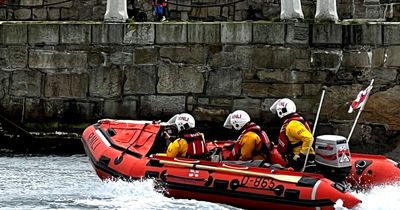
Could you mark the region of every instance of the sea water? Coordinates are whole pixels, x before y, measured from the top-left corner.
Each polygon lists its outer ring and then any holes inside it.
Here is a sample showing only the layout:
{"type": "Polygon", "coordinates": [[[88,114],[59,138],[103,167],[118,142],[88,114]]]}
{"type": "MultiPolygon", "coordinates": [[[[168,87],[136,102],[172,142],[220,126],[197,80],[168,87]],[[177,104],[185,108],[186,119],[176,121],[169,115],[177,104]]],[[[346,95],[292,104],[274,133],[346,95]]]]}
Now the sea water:
{"type": "MultiPolygon", "coordinates": [[[[238,209],[227,205],[194,200],[167,198],[160,192],[154,189],[152,180],[144,180],[131,182],[119,181],[102,181],[98,178],[89,162],[88,157],[81,155],[74,156],[24,156],[0,157],[0,209],[19,209],[23,210],[40,209],[115,209],[123,210],[128,209],[172,209],[176,210],[185,209],[202,209],[219,210],[238,209]]],[[[376,187],[368,192],[353,192],[356,196],[364,201],[356,210],[378,209],[387,210],[400,208],[400,184],[393,185],[376,187]]]]}

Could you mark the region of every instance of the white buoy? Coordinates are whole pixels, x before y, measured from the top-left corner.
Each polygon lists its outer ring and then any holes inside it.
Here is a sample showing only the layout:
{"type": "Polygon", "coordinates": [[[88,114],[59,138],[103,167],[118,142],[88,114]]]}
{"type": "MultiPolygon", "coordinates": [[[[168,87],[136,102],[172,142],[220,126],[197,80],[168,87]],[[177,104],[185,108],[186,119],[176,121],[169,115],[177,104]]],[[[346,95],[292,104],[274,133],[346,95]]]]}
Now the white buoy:
{"type": "Polygon", "coordinates": [[[336,0],[317,0],[316,12],[315,19],[316,22],[321,22],[325,21],[332,22],[337,22],[339,18],[338,17],[336,4],[336,0]]]}
{"type": "Polygon", "coordinates": [[[125,0],[107,0],[107,7],[106,12],[104,17],[104,21],[109,22],[127,22],[125,21],[129,18],[127,12],[127,1],[125,0]]]}
{"type": "Polygon", "coordinates": [[[280,19],[283,20],[299,20],[299,19],[303,20],[304,18],[304,17],[301,6],[301,1],[299,0],[281,0],[281,8],[280,19]]]}

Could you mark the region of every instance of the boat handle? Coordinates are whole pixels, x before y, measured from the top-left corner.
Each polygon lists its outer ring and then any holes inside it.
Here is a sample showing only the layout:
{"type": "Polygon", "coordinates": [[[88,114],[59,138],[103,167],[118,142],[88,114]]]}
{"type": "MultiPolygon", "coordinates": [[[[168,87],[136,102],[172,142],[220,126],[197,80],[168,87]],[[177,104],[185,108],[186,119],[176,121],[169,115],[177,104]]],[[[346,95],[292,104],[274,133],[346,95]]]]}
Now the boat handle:
{"type": "Polygon", "coordinates": [[[175,161],[186,163],[190,163],[193,164],[198,163],[201,161],[199,160],[192,160],[194,161],[188,160],[184,160],[176,158],[174,158],[174,162],[175,161]]]}
{"type": "Polygon", "coordinates": [[[239,167],[231,166],[224,164],[222,164],[222,166],[228,168],[233,169],[246,170],[249,168],[247,167],[239,167]]]}

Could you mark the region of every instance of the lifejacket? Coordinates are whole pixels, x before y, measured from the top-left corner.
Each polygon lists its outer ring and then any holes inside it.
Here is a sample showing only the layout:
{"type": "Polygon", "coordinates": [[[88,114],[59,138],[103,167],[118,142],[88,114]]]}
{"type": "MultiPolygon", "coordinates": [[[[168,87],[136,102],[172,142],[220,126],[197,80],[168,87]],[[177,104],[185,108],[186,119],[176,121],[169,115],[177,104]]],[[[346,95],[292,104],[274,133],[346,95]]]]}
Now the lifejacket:
{"type": "Polygon", "coordinates": [[[279,153],[285,157],[287,155],[291,153],[293,147],[294,148],[302,145],[303,142],[301,141],[297,142],[299,143],[291,144],[286,134],[286,128],[289,123],[294,120],[299,121],[305,126],[307,130],[311,132],[311,130],[309,124],[305,121],[303,117],[296,113],[295,113],[291,115],[286,119],[285,119],[282,126],[280,130],[278,142],[278,146],[277,148],[279,153]]]}
{"type": "MultiPolygon", "coordinates": [[[[241,154],[241,146],[239,142],[243,135],[249,132],[253,132],[257,134],[260,138],[262,145],[261,150],[258,152],[265,154],[268,161],[270,156],[273,151],[272,150],[273,147],[265,131],[261,129],[261,127],[252,122],[247,125],[244,126],[246,126],[239,137],[238,138],[232,150],[231,157],[228,159],[237,160],[238,160],[241,154]]],[[[255,155],[257,154],[252,154],[255,155]]]]}
{"type": "Polygon", "coordinates": [[[188,145],[187,154],[186,152],[186,157],[191,158],[197,159],[198,158],[202,159],[207,157],[208,152],[208,148],[207,150],[206,144],[201,134],[197,133],[192,134],[188,133],[185,134],[179,135],[186,140],[188,145]]]}

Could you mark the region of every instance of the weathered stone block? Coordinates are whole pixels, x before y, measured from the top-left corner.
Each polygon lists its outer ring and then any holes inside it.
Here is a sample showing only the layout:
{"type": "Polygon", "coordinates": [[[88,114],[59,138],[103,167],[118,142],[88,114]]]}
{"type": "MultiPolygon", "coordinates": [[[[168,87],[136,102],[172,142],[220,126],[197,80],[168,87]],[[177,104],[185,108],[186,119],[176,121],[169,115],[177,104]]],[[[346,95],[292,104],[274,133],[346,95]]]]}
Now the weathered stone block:
{"type": "Polygon", "coordinates": [[[252,62],[253,60],[253,66],[256,68],[263,68],[278,69],[276,68],[284,69],[288,69],[293,67],[294,62],[295,58],[294,53],[290,48],[276,47],[265,47],[261,48],[255,48],[253,51],[252,62]]]}
{"type": "Polygon", "coordinates": [[[84,52],[63,52],[44,50],[35,50],[29,52],[29,67],[32,68],[50,69],[65,68],[71,68],[83,71],[87,71],[87,54],[84,52]]]}
{"type": "Polygon", "coordinates": [[[220,14],[220,12],[221,8],[219,7],[211,7],[209,8],[208,9],[208,16],[215,17],[219,16],[220,14]]]}
{"type": "Polygon", "coordinates": [[[176,10],[180,12],[186,11],[187,12],[191,11],[191,6],[190,8],[192,1],[188,0],[180,0],[179,3],[183,5],[187,5],[189,6],[184,6],[178,5],[176,6],[176,10]]]}
{"type": "Polygon", "coordinates": [[[144,96],[140,97],[141,102],[140,105],[140,115],[143,116],[147,117],[154,116],[160,117],[161,116],[168,116],[170,117],[177,113],[180,113],[185,112],[185,96],[173,96],[151,95],[147,95],[149,96],[144,96]]]}
{"type": "Polygon", "coordinates": [[[370,67],[372,63],[372,53],[371,56],[371,61],[368,54],[368,52],[364,51],[346,51],[348,52],[343,52],[343,59],[342,66],[346,67],[361,68],[370,67]]]}
{"type": "Polygon", "coordinates": [[[43,100],[42,100],[39,98],[25,98],[24,108],[25,108],[24,116],[24,120],[25,122],[28,121],[35,122],[39,121],[43,119],[43,113],[45,112],[43,108],[43,100]]]}
{"type": "Polygon", "coordinates": [[[203,107],[199,106],[194,108],[193,113],[192,113],[196,120],[200,121],[219,122],[224,122],[224,121],[229,114],[230,113],[229,109],[217,108],[203,107]]]}
{"type": "Polygon", "coordinates": [[[246,98],[244,99],[237,99],[233,100],[233,105],[232,109],[235,110],[245,110],[250,116],[252,120],[256,120],[260,119],[261,113],[261,100],[259,99],[254,99],[246,98]]]}
{"type": "Polygon", "coordinates": [[[125,25],[123,24],[94,24],[96,25],[92,25],[92,43],[97,44],[121,44],[123,40],[123,32],[125,25]]]}
{"type": "Polygon", "coordinates": [[[29,25],[29,43],[32,44],[40,44],[53,45],[57,45],[59,42],[59,25],[57,24],[31,24],[33,25],[29,25]]]}
{"type": "Polygon", "coordinates": [[[160,58],[167,58],[173,62],[177,63],[198,64],[205,64],[207,60],[207,52],[208,48],[197,46],[195,47],[166,47],[160,48],[160,58]]]}
{"type": "Polygon", "coordinates": [[[391,46],[387,48],[387,56],[385,64],[385,66],[400,66],[400,46],[391,46]]]}
{"type": "Polygon", "coordinates": [[[187,43],[187,23],[172,23],[170,24],[155,24],[155,26],[157,34],[155,35],[156,39],[155,39],[157,44],[170,44],[187,43]]]}
{"type": "Polygon", "coordinates": [[[308,44],[309,42],[309,25],[305,23],[290,23],[286,24],[286,35],[285,39],[286,43],[291,44],[308,44]]]}
{"type": "Polygon", "coordinates": [[[108,98],[112,98],[119,97],[123,94],[121,92],[123,85],[123,70],[116,67],[105,67],[101,68],[97,68],[90,70],[89,79],[89,96],[95,97],[108,98]]]}
{"type": "Polygon", "coordinates": [[[367,25],[362,25],[363,32],[362,35],[362,39],[361,44],[365,44],[378,45],[382,44],[382,25],[378,24],[365,24],[367,25]]]}
{"type": "Polygon", "coordinates": [[[380,14],[380,8],[379,3],[378,5],[368,6],[366,6],[366,17],[364,18],[371,19],[379,19],[381,17],[380,14]]]}
{"type": "Polygon", "coordinates": [[[32,19],[35,20],[47,20],[47,9],[41,8],[33,8],[32,11],[32,19]]]}
{"type": "Polygon", "coordinates": [[[137,23],[135,24],[130,24],[126,26],[125,31],[123,42],[125,44],[154,44],[155,36],[155,28],[154,24],[144,23],[137,23]]]}
{"type": "MultiPolygon", "coordinates": [[[[347,112],[351,103],[356,97],[360,90],[364,89],[365,87],[361,85],[340,85],[338,86],[331,86],[326,90],[323,107],[324,113],[329,119],[334,120],[354,120],[356,114],[350,114],[347,112]]],[[[368,100],[368,105],[370,102],[368,100]]]]}
{"type": "Polygon", "coordinates": [[[385,57],[385,48],[376,48],[372,49],[372,67],[382,67],[384,64],[386,58],[385,57]]]}
{"type": "Polygon", "coordinates": [[[20,5],[23,6],[39,6],[43,4],[43,0],[20,0],[20,5]]]}
{"type": "Polygon", "coordinates": [[[236,21],[243,21],[247,20],[248,12],[245,10],[235,10],[233,17],[233,20],[236,21]]]}
{"type": "Polygon", "coordinates": [[[0,48],[0,67],[7,67],[9,66],[8,55],[8,49],[6,48],[0,48]]]}
{"type": "Polygon", "coordinates": [[[250,43],[252,40],[252,27],[251,23],[247,22],[222,22],[221,25],[221,43],[228,44],[226,43],[237,44],[241,44],[250,43]]]}
{"type": "Polygon", "coordinates": [[[116,101],[114,100],[105,100],[104,103],[104,114],[106,118],[125,119],[136,119],[137,117],[137,100],[135,99],[128,98],[124,98],[121,100],[116,101]]]}
{"type": "Polygon", "coordinates": [[[344,44],[355,45],[365,45],[369,44],[374,45],[378,45],[382,44],[382,26],[383,25],[379,24],[369,23],[371,24],[353,25],[347,25],[343,26],[343,42],[344,44]]]}
{"type": "Polygon", "coordinates": [[[128,52],[124,52],[118,51],[117,52],[111,53],[109,56],[109,64],[112,65],[132,65],[133,63],[133,57],[132,53],[128,52]]]}
{"type": "Polygon", "coordinates": [[[158,59],[158,53],[157,48],[153,47],[146,47],[144,48],[135,48],[135,52],[134,57],[135,55],[134,63],[137,64],[156,64],[156,63],[158,59]]]}
{"type": "Polygon", "coordinates": [[[295,98],[303,95],[303,85],[301,84],[277,84],[255,83],[243,83],[242,86],[243,90],[243,94],[246,96],[259,98],[266,97],[277,97],[275,98],[286,97],[295,98]]]}
{"type": "Polygon", "coordinates": [[[61,12],[59,8],[49,8],[48,13],[48,19],[51,20],[60,20],[61,14],[61,12]]]}
{"type": "Polygon", "coordinates": [[[222,68],[210,72],[207,84],[207,88],[206,91],[207,95],[228,96],[237,96],[241,95],[242,83],[242,73],[241,69],[235,68],[222,68]]]}
{"type": "Polygon", "coordinates": [[[304,95],[307,96],[316,96],[321,94],[322,92],[322,88],[321,90],[322,85],[320,84],[316,84],[307,83],[303,84],[304,86],[304,95]]]}
{"type": "Polygon", "coordinates": [[[380,84],[389,85],[395,83],[397,78],[398,74],[396,69],[392,69],[386,68],[387,69],[381,68],[367,68],[362,71],[361,70],[361,74],[357,76],[358,80],[362,82],[366,82],[370,81],[374,78],[374,84],[376,85],[380,84]]]}
{"type": "Polygon", "coordinates": [[[213,67],[216,68],[233,66],[241,68],[249,68],[251,65],[251,61],[253,53],[253,48],[250,46],[237,46],[233,47],[227,46],[223,46],[225,47],[221,50],[220,46],[215,48],[211,47],[210,46],[210,50],[213,54],[210,56],[208,64],[213,67]]]}
{"type": "Polygon", "coordinates": [[[45,97],[54,97],[81,98],[86,98],[88,91],[88,74],[81,74],[69,73],[67,74],[63,73],[61,74],[47,74],[46,77],[44,90],[45,92],[45,97]]]}
{"type": "Polygon", "coordinates": [[[61,25],[60,26],[60,43],[63,44],[78,44],[89,45],[91,42],[91,25],[87,24],[65,24],[61,25]]]}
{"type": "Polygon", "coordinates": [[[253,24],[253,32],[252,30],[253,36],[253,41],[254,43],[273,44],[284,44],[285,34],[285,23],[272,23],[260,22],[256,22],[254,23],[253,24]]]}
{"type": "Polygon", "coordinates": [[[335,44],[342,44],[342,25],[336,24],[328,24],[324,23],[326,24],[313,24],[312,27],[313,32],[312,35],[312,44],[324,45],[335,44]]]}
{"type": "Polygon", "coordinates": [[[44,117],[49,119],[54,120],[72,123],[72,124],[76,124],[78,118],[81,122],[98,120],[99,118],[103,118],[101,114],[102,110],[102,102],[97,101],[83,102],[78,101],[74,100],[58,99],[45,99],[43,104],[44,110],[44,117]]]}
{"type": "Polygon", "coordinates": [[[9,90],[10,95],[14,96],[35,97],[40,97],[41,93],[41,89],[42,75],[39,71],[17,70],[12,72],[11,78],[10,91],[9,90]]]}
{"type": "Polygon", "coordinates": [[[15,20],[27,20],[31,19],[32,15],[32,13],[31,9],[27,9],[23,8],[22,9],[18,9],[14,11],[15,20]]]}
{"type": "Polygon", "coordinates": [[[157,72],[155,66],[151,65],[142,65],[138,66],[130,66],[125,69],[125,74],[126,80],[123,87],[124,95],[139,94],[155,94],[155,89],[157,81],[157,72]]]}
{"type": "Polygon", "coordinates": [[[25,46],[9,46],[7,50],[8,51],[7,55],[8,59],[8,63],[9,67],[16,68],[26,68],[27,66],[28,58],[28,54],[27,47],[25,46]]]}
{"type": "Polygon", "coordinates": [[[88,62],[88,66],[96,68],[100,66],[106,66],[106,62],[107,56],[104,52],[90,52],[87,56],[88,62]]]}
{"type": "Polygon", "coordinates": [[[61,4],[56,4],[57,3],[61,2],[58,0],[46,0],[47,4],[53,4],[55,5],[50,6],[52,7],[50,8],[69,8],[73,7],[73,3],[75,2],[71,1],[68,1],[61,4]]]}
{"type": "Polygon", "coordinates": [[[0,8],[0,20],[6,20],[7,18],[7,9],[5,8],[0,8]]]}
{"type": "Polygon", "coordinates": [[[11,74],[10,72],[0,69],[0,99],[4,99],[9,93],[10,76],[11,74]]]}
{"type": "Polygon", "coordinates": [[[192,8],[190,12],[190,16],[192,16],[200,18],[206,18],[208,14],[207,13],[207,8],[203,8],[195,7],[196,8],[192,8]]]}
{"type": "Polygon", "coordinates": [[[294,63],[294,67],[296,70],[305,71],[309,71],[311,67],[311,63],[310,59],[295,59],[294,63]]]}
{"type": "Polygon", "coordinates": [[[201,68],[200,69],[194,66],[189,66],[171,65],[166,64],[166,65],[159,65],[158,75],[159,79],[157,86],[157,93],[168,93],[172,94],[183,93],[202,93],[204,89],[205,80],[204,79],[201,68]]]}
{"type": "MultiPolygon", "coordinates": [[[[63,20],[73,20],[77,18],[75,17],[79,17],[79,9],[73,8],[60,8],[60,19],[63,20]]],[[[90,10],[89,12],[91,12],[90,10]]]]}
{"type": "Polygon", "coordinates": [[[196,23],[188,23],[188,42],[190,43],[203,44],[219,44],[221,41],[220,28],[220,24],[218,23],[200,23],[202,24],[196,23]]]}
{"type": "Polygon", "coordinates": [[[400,109],[396,106],[388,106],[388,104],[400,104],[400,98],[399,94],[400,90],[400,85],[395,86],[385,91],[381,91],[371,94],[369,98],[368,102],[365,107],[365,112],[363,112],[363,117],[364,121],[379,123],[385,124],[389,126],[388,130],[400,130],[400,119],[397,117],[400,116],[400,109]]]}
{"type": "Polygon", "coordinates": [[[27,25],[23,24],[17,24],[13,25],[4,25],[2,26],[3,34],[3,43],[7,45],[7,44],[11,45],[14,44],[18,45],[22,45],[27,43],[27,25]]]}
{"type": "Polygon", "coordinates": [[[272,83],[307,83],[311,81],[311,72],[293,71],[272,70],[258,70],[256,74],[257,78],[261,81],[272,83]]]}
{"type": "Polygon", "coordinates": [[[316,68],[320,70],[330,70],[337,71],[341,64],[342,51],[330,50],[317,50],[312,52],[311,53],[311,63],[314,68],[316,68]]]}
{"type": "MultiPolygon", "coordinates": [[[[230,98],[223,98],[218,97],[214,98],[210,98],[209,104],[215,106],[224,106],[231,107],[233,104],[233,100],[230,98]]],[[[200,99],[199,97],[199,101],[200,103],[200,99]]]]}
{"type": "Polygon", "coordinates": [[[396,45],[400,44],[400,25],[398,24],[386,24],[384,25],[383,26],[383,32],[384,38],[383,36],[384,44],[387,45],[396,45]]]}

